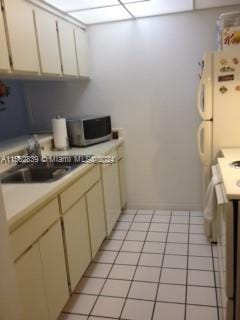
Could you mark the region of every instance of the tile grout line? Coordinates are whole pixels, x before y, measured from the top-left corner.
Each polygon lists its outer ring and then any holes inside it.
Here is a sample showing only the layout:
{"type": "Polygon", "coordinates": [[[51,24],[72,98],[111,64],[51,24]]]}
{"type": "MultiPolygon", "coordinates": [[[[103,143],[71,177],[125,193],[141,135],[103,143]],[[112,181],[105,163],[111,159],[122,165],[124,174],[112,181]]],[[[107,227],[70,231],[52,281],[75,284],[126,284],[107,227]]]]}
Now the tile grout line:
{"type": "Polygon", "coordinates": [[[216,300],[216,304],[217,310],[218,320],[220,320],[220,311],[218,297],[218,290],[216,280],[216,274],[214,262],[213,244],[211,245],[212,257],[212,261],[214,273],[214,278],[215,290],[216,300]]]}
{"type": "MultiPolygon", "coordinates": [[[[202,288],[211,288],[215,289],[216,288],[221,288],[219,287],[212,286],[206,285],[191,284],[188,286],[192,286],[202,288]]],[[[169,285],[186,286],[186,284],[177,283],[167,282],[160,282],[163,284],[169,285]]],[[[140,280],[136,280],[134,281],[141,282],[152,284],[158,283],[160,281],[154,281],[140,280]]],[[[117,280],[129,282],[130,280],[122,278],[112,278],[108,277],[108,280],[117,280]]],[[[95,279],[99,279],[103,280],[107,278],[95,277],[89,277],[85,276],[82,278],[95,279]]],[[[75,294],[93,295],[96,296],[96,294],[76,292],[72,292],[75,294]]],[[[138,265],[141,267],[148,268],[154,268],[159,269],[159,267],[147,266],[138,265]]],[[[185,270],[187,269],[183,269],[165,268],[165,267],[162,269],[173,270],[185,270]]],[[[189,269],[189,271],[200,271],[202,272],[204,270],[195,270],[189,269]]],[[[206,272],[213,273],[213,271],[212,271],[208,271],[206,272]]],[[[109,297],[113,297],[115,296],[110,296],[109,294],[109,297]]],[[[134,268],[134,265],[130,265],[133,266],[134,268]]],[[[124,266],[126,265],[121,265],[124,266]]]]}
{"type": "MultiPolygon", "coordinates": [[[[123,231],[140,232],[147,232],[143,230],[129,230],[128,228],[126,229],[115,229],[112,231],[123,231]]],[[[172,231],[168,233],[175,234],[185,234],[187,233],[183,231],[183,232],[176,231],[172,231]]],[[[190,232],[190,234],[197,235],[202,235],[203,237],[204,233],[202,232],[190,232]]],[[[166,233],[166,232],[159,230],[157,231],[151,230],[149,232],[156,233],[163,232],[161,233],[166,233]]],[[[179,226],[185,225],[187,224],[176,224],[179,226]]],[[[144,223],[148,224],[151,222],[145,222],[144,223]]],[[[163,223],[164,225],[168,225],[167,223],[163,223]]],[[[201,244],[204,245],[210,245],[208,244],[201,244]]],[[[118,240],[116,239],[111,239],[114,240],[118,240]]],[[[156,224],[158,223],[153,223],[156,224]]],[[[192,224],[191,226],[193,226],[192,224]]]]}
{"type": "Polygon", "coordinates": [[[151,320],[154,320],[154,315],[157,302],[158,292],[159,291],[161,278],[163,266],[164,265],[165,253],[166,252],[168,236],[171,223],[172,215],[172,209],[171,212],[169,222],[167,234],[165,246],[164,250],[163,255],[161,266],[160,272],[158,280],[159,280],[157,286],[156,294],[155,297],[155,301],[153,306],[151,320]]]}
{"type": "MultiPolygon", "coordinates": [[[[158,302],[172,304],[185,305],[185,302],[176,302],[161,300],[140,298],[128,297],[128,299],[132,300],[141,301],[158,302]]],[[[187,303],[186,305],[202,306],[212,308],[217,308],[216,305],[197,304],[195,303],[187,303]]],[[[102,295],[101,295],[98,296],[110,298],[114,298],[127,299],[121,296],[102,295]]],[[[87,293],[74,293],[75,295],[79,295],[92,296],[96,297],[99,295],[87,293]]],[[[169,283],[169,285],[174,286],[183,286],[187,287],[185,285],[175,284],[169,283]]],[[[151,283],[152,284],[156,284],[158,283],[163,284],[167,284],[157,281],[159,282],[151,283]]],[[[73,314],[70,312],[64,312],[62,313],[73,314]]],[[[79,313],[75,313],[80,315],[84,315],[86,314],[79,313]]],[[[93,316],[97,316],[95,315],[90,315],[93,316]]],[[[138,282],[138,280],[135,281],[138,282]]],[[[214,287],[209,287],[212,288],[214,287]]],[[[114,280],[116,280],[115,278],[114,280]]],[[[123,281],[122,279],[121,281],[123,281]]]]}
{"type": "MultiPolygon", "coordinates": [[[[187,257],[188,255],[188,254],[182,254],[166,253],[166,255],[175,256],[187,257]]],[[[212,256],[202,255],[189,255],[191,257],[204,258],[212,258],[212,256]]],[[[133,251],[123,250],[120,252],[133,253],[138,253],[141,251],[133,251]]],[[[105,252],[118,252],[118,250],[102,250],[102,249],[98,251],[101,252],[99,251],[105,252]]],[[[123,241],[141,242],[146,243],[144,242],[149,242],[149,241],[131,240],[125,240],[123,241]]],[[[108,262],[92,261],[96,263],[98,263],[97,262],[105,264],[112,264],[112,262],[108,262]]],[[[157,252],[148,251],[142,253],[155,254],[160,254],[157,252]]],[[[160,243],[164,244],[165,242],[154,241],[150,241],[152,243],[160,243]]],[[[188,245],[188,243],[179,243],[181,245],[188,245]]],[[[168,242],[166,243],[170,244],[179,244],[177,243],[168,242]]],[[[116,263],[120,265],[122,264],[120,263],[116,263]]],[[[190,242],[189,245],[192,245],[190,242]]],[[[123,265],[125,265],[124,263],[123,265]]],[[[129,265],[131,265],[130,263],[129,265]]]]}
{"type": "MultiPolygon", "coordinates": [[[[188,270],[207,272],[214,272],[214,269],[194,269],[192,268],[188,270]]],[[[114,263],[108,262],[102,262],[94,261],[96,262],[92,262],[92,264],[98,264],[111,265],[114,263]]],[[[188,257],[199,258],[204,258],[211,259],[211,257],[207,256],[199,256],[191,255],[188,257]]],[[[186,268],[178,267],[163,267],[166,269],[175,269],[186,270],[186,268]]],[[[136,264],[131,264],[115,263],[116,265],[127,266],[136,266],[136,264]]],[[[172,256],[183,257],[187,257],[187,255],[170,254],[166,254],[164,255],[172,256]]],[[[162,253],[156,253],[146,252],[142,252],[143,253],[154,255],[155,255],[164,254],[162,253]]],[[[149,267],[158,268],[156,265],[139,265],[145,267],[149,267]]],[[[103,278],[104,280],[104,277],[92,276],[85,276],[83,277],[90,278],[103,278]]],[[[140,252],[134,251],[135,252],[131,251],[127,252],[128,251],[120,251],[123,253],[142,253],[140,252]]],[[[117,251],[112,251],[117,253],[119,252],[117,251]]],[[[141,241],[141,242],[145,243],[142,241],[141,241]]],[[[163,242],[162,244],[164,244],[163,242]]],[[[166,244],[168,244],[167,242],[166,244]]]]}
{"type": "Polygon", "coordinates": [[[190,226],[191,216],[191,212],[189,212],[189,217],[188,234],[188,241],[187,246],[188,244],[187,251],[187,264],[186,271],[187,269],[186,275],[186,279],[185,296],[185,305],[184,316],[184,320],[187,320],[187,312],[188,296],[188,280],[189,264],[189,258],[190,254],[189,256],[190,250],[189,251],[190,247],[190,226]]]}
{"type": "MultiPolygon", "coordinates": [[[[134,273],[132,277],[130,285],[126,296],[125,299],[120,315],[118,319],[122,319],[122,315],[125,307],[126,305],[127,300],[134,281],[134,279],[137,269],[138,268],[142,253],[143,253],[143,249],[146,241],[151,224],[151,222],[154,216],[155,210],[152,210],[153,213],[152,213],[148,228],[146,232],[145,239],[144,239],[142,248],[139,254],[139,256],[134,273]]],[[[135,219],[134,217],[134,219],[133,222],[135,219]]],[[[129,230],[130,232],[130,227],[129,230]]]]}
{"type": "MultiPolygon", "coordinates": [[[[185,303],[179,302],[175,302],[162,300],[148,299],[148,300],[140,298],[134,298],[130,297],[132,298],[128,298],[129,300],[144,301],[155,302],[159,302],[169,304],[185,305],[185,303]]],[[[212,308],[217,309],[216,305],[211,305],[192,303],[187,303],[188,307],[189,305],[194,306],[199,306],[208,308],[212,308]]],[[[72,314],[95,317],[102,317],[104,316],[94,315],[88,315],[83,313],[73,312],[64,311],[63,314],[72,314]]],[[[101,297],[116,298],[125,299],[127,298],[113,296],[103,295],[101,295],[101,297]]],[[[83,294],[89,296],[94,296],[96,297],[98,295],[90,294],[83,294]]],[[[74,294],[79,295],[81,294],[74,293],[74,294]]],[[[112,317],[118,319],[120,318],[112,317]]],[[[107,317],[109,316],[105,316],[103,317],[107,317]]],[[[119,319],[122,320],[122,319],[123,318],[119,319]]],[[[111,316],[110,318],[112,318],[111,316]]],[[[174,284],[173,285],[174,287],[174,284]]]]}

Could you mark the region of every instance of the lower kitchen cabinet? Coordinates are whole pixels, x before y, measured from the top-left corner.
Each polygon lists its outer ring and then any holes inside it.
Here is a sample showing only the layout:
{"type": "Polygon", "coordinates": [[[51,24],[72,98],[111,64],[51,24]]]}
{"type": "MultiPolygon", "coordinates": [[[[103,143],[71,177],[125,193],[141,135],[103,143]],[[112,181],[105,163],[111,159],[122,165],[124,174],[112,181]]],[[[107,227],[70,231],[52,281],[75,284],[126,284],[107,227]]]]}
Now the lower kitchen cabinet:
{"type": "Polygon", "coordinates": [[[123,164],[116,149],[108,154],[117,160],[112,164],[102,164],[101,171],[99,165],[93,167],[66,188],[47,204],[33,214],[10,234],[13,258],[15,262],[17,279],[23,311],[22,320],[57,320],[70,295],[69,280],[72,293],[91,261],[95,256],[107,234],[111,232],[121,212],[121,202],[125,203],[124,196],[123,164]],[[120,189],[123,190],[120,197],[120,189]]]}
{"type": "Polygon", "coordinates": [[[106,217],[107,233],[109,235],[118,219],[121,212],[120,188],[119,177],[117,158],[118,159],[117,151],[114,151],[108,156],[116,158],[116,162],[108,164],[102,164],[102,173],[103,185],[105,204],[106,217]]]}
{"type": "Polygon", "coordinates": [[[65,214],[63,218],[64,224],[64,230],[66,246],[67,253],[68,267],[71,286],[71,290],[73,291],[91,260],[91,254],[89,233],[86,203],[84,196],[65,214]]]}
{"type": "Polygon", "coordinates": [[[23,311],[23,315],[22,320],[56,320],[69,297],[69,293],[63,244],[61,228],[59,221],[44,235],[25,253],[15,262],[17,280],[18,284],[23,311]]]}
{"type": "Polygon", "coordinates": [[[119,174],[120,190],[121,206],[122,208],[125,207],[126,203],[126,198],[125,181],[125,167],[124,169],[125,163],[124,146],[123,144],[118,147],[118,166],[119,174]]]}
{"type": "Polygon", "coordinates": [[[89,226],[91,246],[92,258],[95,256],[106,235],[105,217],[103,197],[103,193],[101,181],[98,181],[86,195],[88,212],[89,226]]]}
{"type": "Polygon", "coordinates": [[[39,243],[41,256],[43,273],[45,285],[49,311],[49,320],[56,320],[60,313],[63,307],[66,303],[69,297],[69,293],[67,277],[66,266],[63,243],[61,227],[59,221],[41,238],[39,243]]]}
{"type": "Polygon", "coordinates": [[[47,301],[45,293],[45,287],[42,269],[40,251],[38,242],[36,243],[15,263],[15,267],[17,279],[19,290],[20,300],[23,314],[21,320],[38,320],[49,319],[48,314],[48,310],[47,301]]]}
{"type": "Polygon", "coordinates": [[[126,200],[125,185],[125,174],[124,163],[124,159],[120,159],[118,162],[119,175],[120,185],[121,204],[122,209],[126,204],[126,200]]]}

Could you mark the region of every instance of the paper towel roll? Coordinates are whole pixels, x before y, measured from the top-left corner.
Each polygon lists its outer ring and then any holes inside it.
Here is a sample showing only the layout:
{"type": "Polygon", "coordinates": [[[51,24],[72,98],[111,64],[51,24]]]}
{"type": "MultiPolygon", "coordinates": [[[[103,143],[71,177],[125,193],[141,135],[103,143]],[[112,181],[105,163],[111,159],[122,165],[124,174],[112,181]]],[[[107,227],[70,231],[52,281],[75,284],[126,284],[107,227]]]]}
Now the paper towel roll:
{"type": "Polygon", "coordinates": [[[68,142],[67,130],[66,123],[66,119],[58,117],[54,119],[52,119],[52,128],[53,132],[54,144],[55,148],[61,150],[67,149],[69,145],[68,142]]]}

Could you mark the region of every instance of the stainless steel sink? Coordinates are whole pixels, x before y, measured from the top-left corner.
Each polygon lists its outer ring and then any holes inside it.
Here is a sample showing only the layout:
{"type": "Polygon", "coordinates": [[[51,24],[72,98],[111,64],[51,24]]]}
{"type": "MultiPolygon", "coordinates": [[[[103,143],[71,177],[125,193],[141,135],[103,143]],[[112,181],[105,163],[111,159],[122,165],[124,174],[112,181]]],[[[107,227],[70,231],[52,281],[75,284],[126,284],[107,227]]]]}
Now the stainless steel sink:
{"type": "Polygon", "coordinates": [[[71,171],[71,167],[53,168],[55,167],[49,168],[51,167],[23,167],[8,173],[6,177],[2,179],[2,183],[23,183],[44,182],[48,182],[55,181],[59,179],[71,171]]]}
{"type": "Polygon", "coordinates": [[[81,158],[77,158],[71,157],[67,159],[69,161],[47,161],[35,163],[27,164],[21,164],[17,165],[11,169],[0,175],[0,179],[2,183],[37,183],[52,182],[57,180],[61,178],[66,175],[79,166],[85,163],[85,161],[89,159],[89,156],[82,156],[81,158]]]}

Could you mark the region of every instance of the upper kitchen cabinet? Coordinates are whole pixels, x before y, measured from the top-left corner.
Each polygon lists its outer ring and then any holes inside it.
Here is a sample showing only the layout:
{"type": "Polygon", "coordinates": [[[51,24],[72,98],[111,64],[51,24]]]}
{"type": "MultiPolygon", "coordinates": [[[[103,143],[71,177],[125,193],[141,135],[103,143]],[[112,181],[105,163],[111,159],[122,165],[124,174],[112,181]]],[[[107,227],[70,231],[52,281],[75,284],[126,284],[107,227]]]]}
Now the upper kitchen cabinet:
{"type": "Polygon", "coordinates": [[[34,9],[36,25],[36,29],[37,37],[39,52],[40,65],[41,73],[45,74],[54,75],[61,75],[61,65],[58,38],[56,20],[57,20],[55,16],[47,12],[37,8],[34,9]]]}
{"type": "Polygon", "coordinates": [[[78,68],[79,76],[85,77],[89,77],[90,76],[89,67],[89,55],[88,44],[87,33],[86,31],[79,28],[76,28],[74,32],[75,32],[76,50],[77,56],[78,68]]]}
{"type": "Polygon", "coordinates": [[[9,53],[8,52],[7,42],[5,30],[3,16],[1,10],[0,15],[0,41],[1,45],[0,56],[0,71],[2,71],[6,72],[10,71],[9,53]]]}
{"type": "Polygon", "coordinates": [[[76,49],[74,31],[74,26],[71,24],[63,20],[58,20],[57,25],[58,23],[59,40],[62,65],[62,69],[63,75],[68,76],[73,76],[77,77],[78,75],[77,58],[76,53],[76,49]]]}
{"type": "Polygon", "coordinates": [[[7,32],[8,40],[9,40],[10,52],[12,60],[12,67],[13,71],[17,72],[26,73],[39,73],[39,65],[37,45],[35,30],[33,11],[33,7],[27,2],[23,0],[3,0],[3,7],[5,16],[7,32]]]}

